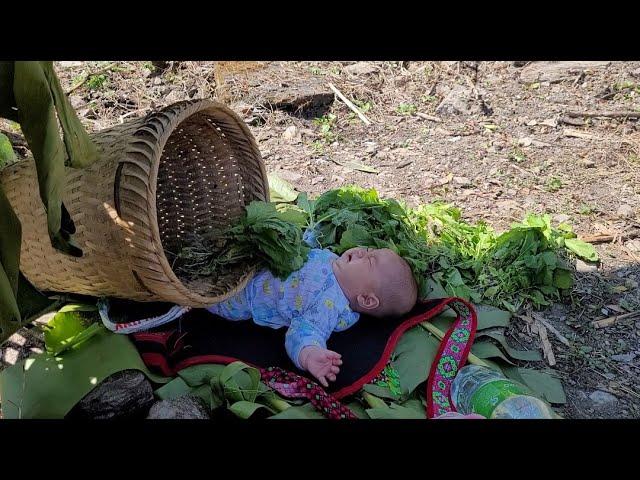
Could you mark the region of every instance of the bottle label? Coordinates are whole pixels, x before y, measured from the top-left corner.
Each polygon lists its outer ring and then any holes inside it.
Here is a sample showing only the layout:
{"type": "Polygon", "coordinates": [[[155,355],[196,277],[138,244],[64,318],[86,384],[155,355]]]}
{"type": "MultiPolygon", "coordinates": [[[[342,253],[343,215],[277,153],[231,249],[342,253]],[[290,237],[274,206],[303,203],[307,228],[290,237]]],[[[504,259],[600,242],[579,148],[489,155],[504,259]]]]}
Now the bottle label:
{"type": "Polygon", "coordinates": [[[529,393],[526,388],[507,379],[503,380],[495,380],[480,387],[472,396],[470,400],[471,408],[473,413],[478,413],[486,418],[490,417],[494,410],[501,402],[514,395],[525,395],[529,393]]]}

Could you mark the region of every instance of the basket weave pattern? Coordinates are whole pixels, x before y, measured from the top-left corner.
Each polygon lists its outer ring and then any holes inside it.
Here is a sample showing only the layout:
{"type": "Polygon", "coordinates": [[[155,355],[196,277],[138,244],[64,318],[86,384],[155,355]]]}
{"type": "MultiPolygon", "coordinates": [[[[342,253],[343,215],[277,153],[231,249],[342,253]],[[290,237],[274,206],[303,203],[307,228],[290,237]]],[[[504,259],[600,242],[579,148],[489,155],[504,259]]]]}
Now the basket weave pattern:
{"type": "Polygon", "coordinates": [[[177,252],[193,233],[201,234],[231,225],[242,213],[245,205],[254,200],[268,200],[268,185],[264,165],[254,139],[243,121],[224,105],[208,101],[191,101],[178,103],[140,119],[96,133],[92,137],[100,153],[100,159],[86,169],[66,169],[66,188],[62,198],[76,226],[75,240],[84,253],[82,258],[70,257],[54,250],[50,245],[44,208],[40,200],[34,162],[29,159],[7,167],[0,174],[0,181],[22,224],[21,271],[40,290],[117,297],[140,301],[164,301],[186,306],[201,307],[222,301],[243,287],[253,274],[252,265],[239,266],[221,277],[194,281],[178,277],[171,268],[169,252],[177,252]]]}

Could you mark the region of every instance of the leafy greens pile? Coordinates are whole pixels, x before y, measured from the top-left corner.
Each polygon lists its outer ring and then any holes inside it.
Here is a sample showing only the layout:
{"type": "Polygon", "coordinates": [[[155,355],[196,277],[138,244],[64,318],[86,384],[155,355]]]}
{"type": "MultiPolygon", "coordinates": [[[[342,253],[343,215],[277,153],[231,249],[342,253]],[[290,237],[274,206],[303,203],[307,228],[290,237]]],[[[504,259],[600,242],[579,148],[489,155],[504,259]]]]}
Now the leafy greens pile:
{"type": "Polygon", "coordinates": [[[440,291],[442,296],[456,296],[516,312],[527,300],[537,307],[547,305],[573,286],[572,270],[568,264],[568,252],[590,261],[598,261],[598,256],[593,246],[577,239],[570,226],[563,224],[553,229],[549,215],[530,215],[500,235],[484,223],[470,224],[463,220],[459,209],[443,203],[433,203],[412,208],[392,199],[381,199],[375,190],[353,186],[330,190],[311,201],[305,193],[298,194],[285,181],[271,182],[279,190],[271,194],[279,203],[252,202],[247,208],[247,215],[235,226],[213,237],[219,247],[211,249],[212,242],[194,242],[179,253],[183,270],[212,277],[230,264],[240,262],[260,262],[281,278],[300,268],[306,259],[309,250],[302,240],[303,228],[316,229],[321,246],[339,254],[355,246],[392,249],[408,261],[419,284],[421,298],[440,291]]]}

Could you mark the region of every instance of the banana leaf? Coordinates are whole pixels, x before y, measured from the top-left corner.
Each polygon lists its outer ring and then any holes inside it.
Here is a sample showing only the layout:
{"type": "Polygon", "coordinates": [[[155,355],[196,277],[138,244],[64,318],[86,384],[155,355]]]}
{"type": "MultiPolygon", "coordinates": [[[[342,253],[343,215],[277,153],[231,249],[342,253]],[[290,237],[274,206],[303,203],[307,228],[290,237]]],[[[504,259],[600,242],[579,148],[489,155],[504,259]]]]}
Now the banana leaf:
{"type": "Polygon", "coordinates": [[[63,131],[63,140],[67,155],[67,164],[72,167],[77,168],[84,168],[94,162],[98,157],[98,152],[94,143],[92,142],[78,118],[66,95],[63,91],[53,68],[53,62],[48,61],[46,62],[39,62],[49,85],[58,117],[63,131]]]}
{"type": "Polygon", "coordinates": [[[151,373],[143,363],[136,349],[127,336],[115,334],[103,330],[87,340],[79,348],[69,350],[60,356],[54,356],[44,353],[21,361],[0,372],[0,398],[4,419],[56,419],[63,418],[82,398],[107,377],[119,371],[132,369],[139,370],[155,383],[165,383],[168,379],[151,373]]]}
{"type": "Polygon", "coordinates": [[[53,247],[65,253],[75,256],[82,256],[82,251],[71,242],[71,234],[75,233],[75,227],[67,212],[64,216],[66,221],[63,226],[63,206],[61,197],[64,186],[66,149],[59,136],[58,121],[51,89],[49,83],[51,76],[47,71],[47,62],[15,62],[13,91],[18,111],[19,121],[36,163],[40,195],[47,213],[48,232],[53,247]]]}
{"type": "Polygon", "coordinates": [[[0,184],[0,343],[10,336],[21,324],[22,319],[17,301],[19,278],[20,248],[21,238],[21,225],[0,184]]]}
{"type": "Polygon", "coordinates": [[[8,137],[2,133],[0,133],[0,171],[5,166],[16,161],[16,156],[10,141],[8,137]]]}

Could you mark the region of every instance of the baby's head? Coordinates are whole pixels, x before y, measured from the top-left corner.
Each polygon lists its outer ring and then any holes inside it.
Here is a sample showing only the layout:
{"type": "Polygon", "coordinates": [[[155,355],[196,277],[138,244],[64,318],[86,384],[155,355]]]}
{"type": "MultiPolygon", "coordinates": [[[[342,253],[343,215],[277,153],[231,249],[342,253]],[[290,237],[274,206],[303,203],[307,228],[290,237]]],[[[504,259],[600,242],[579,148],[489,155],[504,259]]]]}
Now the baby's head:
{"type": "Polygon", "coordinates": [[[377,317],[400,316],[410,311],[417,301],[417,284],[414,278],[410,267],[406,261],[390,249],[372,249],[357,247],[344,252],[332,265],[335,275],[353,310],[358,312],[377,317]]]}

